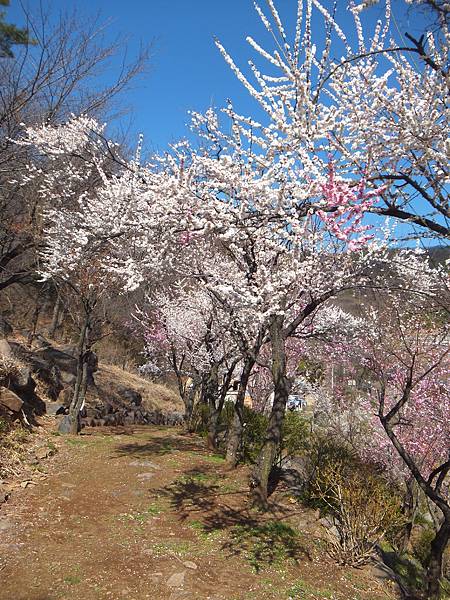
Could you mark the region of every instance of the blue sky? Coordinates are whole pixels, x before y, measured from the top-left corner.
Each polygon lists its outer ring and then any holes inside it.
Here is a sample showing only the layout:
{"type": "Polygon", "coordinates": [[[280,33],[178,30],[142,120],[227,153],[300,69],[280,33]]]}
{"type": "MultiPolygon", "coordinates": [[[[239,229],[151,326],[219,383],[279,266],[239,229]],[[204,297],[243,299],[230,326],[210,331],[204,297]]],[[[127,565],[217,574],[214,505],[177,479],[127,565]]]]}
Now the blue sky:
{"type": "MultiPolygon", "coordinates": [[[[238,65],[245,68],[249,58],[255,58],[255,54],[244,39],[250,34],[257,42],[271,49],[270,39],[254,9],[252,0],[128,0],[41,0],[45,8],[53,1],[52,8],[55,19],[60,11],[77,11],[80,18],[91,19],[99,14],[99,24],[107,24],[105,37],[112,41],[119,35],[128,38],[128,54],[134,54],[142,43],[152,43],[152,55],[150,69],[121,99],[123,104],[129,108],[128,114],[112,126],[129,130],[129,141],[132,148],[140,132],[144,134],[145,151],[163,151],[168,144],[188,135],[189,110],[205,111],[209,106],[223,107],[229,97],[241,114],[258,115],[258,107],[232,73],[212,41],[214,36],[218,37],[238,65]]],[[[399,32],[421,33],[424,16],[406,12],[404,0],[392,0],[394,17],[393,27],[399,32]]],[[[20,3],[33,12],[39,5],[39,0],[11,0],[11,5],[7,12],[7,20],[20,25],[23,20],[20,3]]],[[[288,32],[293,33],[297,0],[275,0],[288,32]]],[[[338,22],[347,33],[355,29],[350,13],[346,10],[347,0],[338,0],[338,22]]],[[[383,1],[363,13],[366,24],[371,29],[383,12],[383,1]]],[[[313,22],[313,36],[320,47],[320,40],[323,36],[323,21],[319,19],[313,22]]],[[[118,57],[110,66],[110,71],[99,78],[99,85],[120,69],[121,61],[118,57]]],[[[333,0],[322,0],[325,6],[332,8],[333,0]]],[[[260,0],[261,6],[265,6],[265,0],[260,0]]]]}
{"type": "MultiPolygon", "coordinates": [[[[162,150],[170,143],[187,134],[186,125],[189,121],[188,110],[204,111],[209,106],[222,107],[229,96],[242,114],[255,112],[254,104],[221,57],[213,42],[214,35],[220,39],[238,64],[245,67],[247,60],[255,54],[245,41],[247,34],[259,41],[267,41],[267,35],[254,9],[252,0],[128,0],[54,0],[53,7],[55,15],[60,10],[76,8],[80,15],[87,19],[100,12],[100,22],[109,23],[105,33],[112,41],[118,34],[128,38],[129,53],[135,52],[141,42],[153,44],[153,54],[149,73],[132,87],[122,100],[130,109],[129,115],[124,118],[124,127],[131,123],[132,138],[140,132],[144,133],[147,149],[162,150]]],[[[296,0],[278,0],[277,5],[287,24],[293,27],[296,7],[296,0]]],[[[7,20],[19,23],[21,18],[19,0],[11,0],[7,20]]],[[[345,9],[346,0],[338,0],[341,23],[351,25],[350,16],[345,9]]],[[[367,18],[373,22],[380,16],[381,8],[376,7],[367,12],[367,18]]],[[[38,0],[24,0],[24,4],[32,9],[38,4],[38,0]]],[[[111,73],[120,67],[119,60],[111,65],[111,73]]],[[[398,0],[393,0],[396,6],[404,4],[398,0]]]]}

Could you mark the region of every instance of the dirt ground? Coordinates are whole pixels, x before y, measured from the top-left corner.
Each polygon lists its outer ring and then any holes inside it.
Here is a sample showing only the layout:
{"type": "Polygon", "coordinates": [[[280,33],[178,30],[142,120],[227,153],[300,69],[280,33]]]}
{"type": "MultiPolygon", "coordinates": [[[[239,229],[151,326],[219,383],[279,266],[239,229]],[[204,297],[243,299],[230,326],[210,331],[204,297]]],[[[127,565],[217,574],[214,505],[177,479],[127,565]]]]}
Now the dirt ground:
{"type": "Polygon", "coordinates": [[[389,582],[378,578],[372,569],[358,570],[339,568],[327,557],[315,517],[280,490],[269,512],[263,515],[250,509],[247,504],[247,471],[245,467],[229,473],[221,458],[206,451],[202,440],[173,429],[142,427],[84,430],[80,437],[54,438],[58,451],[54,457],[48,458],[36,472],[36,485],[30,484],[14,493],[0,511],[0,600],[176,600],[181,599],[238,600],[293,600],[393,600],[396,596],[389,582]]]}

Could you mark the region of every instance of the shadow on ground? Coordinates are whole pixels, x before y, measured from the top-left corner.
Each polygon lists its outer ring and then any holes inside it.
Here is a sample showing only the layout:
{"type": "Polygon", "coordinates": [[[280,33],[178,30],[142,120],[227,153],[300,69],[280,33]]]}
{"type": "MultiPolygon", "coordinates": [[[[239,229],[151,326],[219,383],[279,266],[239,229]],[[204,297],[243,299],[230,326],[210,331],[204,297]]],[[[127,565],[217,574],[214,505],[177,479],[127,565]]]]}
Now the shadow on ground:
{"type": "MultiPolygon", "coordinates": [[[[190,438],[178,436],[172,434],[159,437],[147,441],[123,444],[119,445],[115,450],[116,456],[148,457],[168,454],[174,451],[185,452],[198,451],[199,447],[198,442],[190,438]]],[[[138,433],[142,434],[142,430],[138,433]]]]}
{"type": "Polygon", "coordinates": [[[302,559],[311,560],[309,552],[299,533],[283,519],[294,516],[295,512],[280,505],[275,506],[266,513],[257,512],[247,506],[248,486],[229,481],[224,473],[208,465],[186,471],[170,485],[156,491],[157,496],[168,498],[172,509],[177,513],[180,520],[188,522],[197,532],[201,538],[208,539],[216,535],[220,536],[221,549],[227,552],[228,556],[243,556],[257,572],[269,566],[281,565],[283,561],[298,562],[302,559]]]}

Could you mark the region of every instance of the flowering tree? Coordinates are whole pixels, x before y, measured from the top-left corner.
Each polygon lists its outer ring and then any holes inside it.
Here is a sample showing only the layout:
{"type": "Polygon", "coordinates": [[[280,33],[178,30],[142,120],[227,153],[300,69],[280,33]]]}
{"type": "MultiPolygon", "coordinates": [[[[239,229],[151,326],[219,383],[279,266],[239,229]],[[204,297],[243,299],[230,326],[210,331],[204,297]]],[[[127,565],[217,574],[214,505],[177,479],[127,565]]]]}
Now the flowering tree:
{"type": "Polygon", "coordinates": [[[180,393],[185,405],[185,419],[189,426],[192,415],[195,391],[200,390],[200,402],[209,406],[208,427],[208,446],[212,449],[216,447],[218,421],[239,357],[238,350],[229,334],[226,317],[203,290],[194,288],[189,290],[179,290],[177,295],[170,297],[163,293],[156,293],[151,303],[155,306],[155,313],[152,319],[140,311],[139,320],[144,329],[148,361],[143,367],[145,371],[157,372],[166,369],[175,373],[180,393]]]}
{"type": "Polygon", "coordinates": [[[335,12],[331,13],[318,1],[298,1],[296,28],[293,42],[289,40],[273,0],[266,0],[267,15],[259,4],[255,6],[263,25],[274,41],[268,50],[249,36],[247,41],[266,66],[263,70],[250,60],[249,65],[255,83],[238,67],[218,40],[217,45],[225,59],[249,93],[260,104],[266,123],[259,127],[256,120],[234,115],[235,123],[241,125],[241,137],[251,143],[263,140],[272,158],[287,151],[313,175],[325,171],[326,151],[332,151],[337,170],[384,186],[379,202],[367,208],[370,212],[395,217],[430,235],[448,237],[448,130],[448,54],[450,38],[447,21],[442,18],[440,32],[424,35],[418,40],[409,35],[398,41],[395,27],[391,27],[391,1],[386,0],[384,20],[378,21],[370,33],[361,19],[361,10],[374,3],[349,3],[355,26],[347,35],[340,26],[335,12]],[[322,18],[323,28],[315,40],[312,33],[312,20],[322,18]]]}
{"type": "Polygon", "coordinates": [[[182,276],[197,280],[228,316],[239,341],[244,364],[241,390],[245,393],[246,380],[254,365],[262,343],[270,341],[272,356],[271,366],[275,395],[267,439],[254,477],[255,487],[264,504],[267,494],[267,481],[277,448],[289,389],[286,367],[285,343],[302,328],[314,330],[317,320],[315,316],[322,304],[341,290],[364,280],[367,266],[379,250],[378,242],[369,243],[373,237],[361,222],[364,209],[374,202],[376,190],[366,191],[364,180],[354,187],[336,175],[334,165],[330,162],[323,173],[306,171],[304,166],[296,161],[288,149],[275,159],[262,141],[249,145],[242,143],[242,125],[236,123],[234,111],[229,107],[227,111],[232,123],[232,134],[225,134],[212,110],[205,115],[194,114],[194,124],[206,142],[201,150],[170,164],[170,170],[177,168],[180,174],[178,196],[184,206],[177,227],[183,230],[183,237],[190,259],[174,266],[182,276]]]}
{"type": "Polygon", "coordinates": [[[21,183],[34,182],[43,201],[44,237],[40,259],[40,275],[44,280],[51,279],[64,294],[74,296],[79,303],[80,333],[78,348],[78,361],[77,378],[69,414],[71,433],[79,432],[79,411],[83,403],[87,382],[87,372],[92,340],[88,339],[96,318],[95,312],[101,300],[116,287],[133,288],[126,248],[139,233],[136,222],[138,212],[149,199],[143,191],[143,176],[137,160],[125,161],[116,154],[117,147],[104,139],[104,127],[88,117],[73,117],[65,125],[53,126],[45,125],[36,129],[28,129],[25,137],[16,143],[32,148],[36,159],[29,165],[28,174],[21,183]],[[42,161],[50,162],[51,168],[41,169],[42,161]]]}
{"type": "Polygon", "coordinates": [[[448,319],[442,324],[443,314],[426,306],[420,310],[404,301],[400,306],[394,308],[391,319],[386,322],[378,318],[374,324],[375,335],[369,339],[365,363],[375,382],[372,397],[375,402],[378,419],[397,455],[401,459],[403,468],[411,474],[424,494],[443,513],[436,536],[432,542],[428,566],[428,593],[430,598],[439,598],[439,579],[442,573],[442,557],[450,536],[450,510],[448,493],[450,465],[448,442],[450,438],[450,391],[448,383],[450,370],[450,360],[448,340],[448,319]]]}
{"type": "Polygon", "coordinates": [[[358,450],[363,459],[382,465],[395,480],[405,482],[405,510],[412,501],[413,481],[439,513],[436,536],[432,543],[428,566],[428,598],[439,598],[439,582],[442,566],[442,556],[449,539],[449,485],[450,457],[448,452],[450,435],[450,391],[449,386],[450,360],[448,340],[448,294],[442,288],[443,272],[437,269],[430,270],[425,260],[410,253],[411,271],[406,270],[397,289],[378,295],[378,301],[367,308],[362,327],[354,342],[328,345],[326,355],[342,370],[345,379],[350,378],[357,382],[363,372],[363,385],[355,385],[351,399],[345,386],[335,385],[318,407],[329,415],[340,414],[331,421],[339,421],[338,435],[342,436],[358,450]],[[426,282],[420,295],[411,289],[420,273],[426,282]],[[327,403],[332,409],[327,411],[327,403]]]}

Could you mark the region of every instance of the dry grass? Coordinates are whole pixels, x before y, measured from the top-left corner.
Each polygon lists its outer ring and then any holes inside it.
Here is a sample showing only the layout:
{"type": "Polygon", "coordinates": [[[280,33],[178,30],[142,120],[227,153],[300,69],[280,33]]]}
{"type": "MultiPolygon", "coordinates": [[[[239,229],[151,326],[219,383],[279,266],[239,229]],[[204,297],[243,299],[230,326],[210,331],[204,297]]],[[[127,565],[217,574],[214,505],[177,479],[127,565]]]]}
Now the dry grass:
{"type": "Polygon", "coordinates": [[[97,387],[97,395],[101,401],[115,400],[120,402],[121,398],[118,388],[123,387],[129,387],[141,394],[143,401],[143,406],[148,410],[159,410],[163,412],[183,411],[183,404],[178,394],[168,387],[162,384],[156,384],[136,375],[123,370],[116,366],[103,364],[101,363],[98,370],[94,376],[97,387]]]}
{"type": "Polygon", "coordinates": [[[0,477],[1,479],[13,476],[19,476],[23,468],[28,452],[28,442],[30,437],[30,433],[20,425],[10,426],[0,416],[0,477]]]}
{"type": "Polygon", "coordinates": [[[14,356],[8,357],[10,356],[0,355],[0,386],[4,386],[7,387],[10,380],[19,374],[21,370],[26,367],[25,363],[16,357],[14,356]]]}

